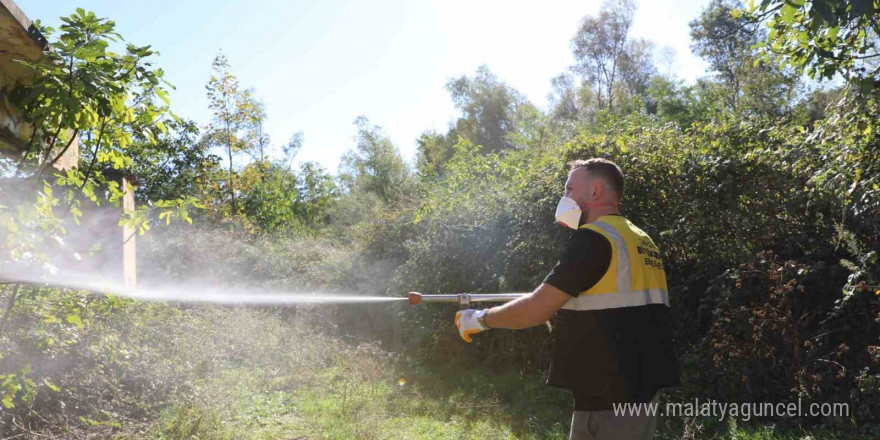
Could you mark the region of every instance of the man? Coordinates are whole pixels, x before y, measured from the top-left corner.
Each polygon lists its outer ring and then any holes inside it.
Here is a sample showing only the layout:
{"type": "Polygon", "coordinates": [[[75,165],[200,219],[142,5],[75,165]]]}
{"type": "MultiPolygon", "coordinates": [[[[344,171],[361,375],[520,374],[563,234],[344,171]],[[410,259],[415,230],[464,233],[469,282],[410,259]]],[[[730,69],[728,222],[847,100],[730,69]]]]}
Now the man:
{"type": "Polygon", "coordinates": [[[656,416],[613,413],[613,403],[656,402],[659,388],[678,385],[678,368],[674,352],[666,279],[659,251],[650,237],[619,214],[618,207],[624,188],[623,173],[617,165],[605,158],[574,161],[565,186],[565,194],[557,208],[557,222],[576,230],[558,263],[535,291],[504,305],[484,310],[467,310],[456,313],[455,322],[463,339],[470,343],[472,335],[490,328],[520,329],[538,325],[556,315],[557,323],[554,332],[556,343],[548,379],[548,385],[571,389],[574,403],[570,440],[597,439],[651,439],[656,425],[656,416]]]}

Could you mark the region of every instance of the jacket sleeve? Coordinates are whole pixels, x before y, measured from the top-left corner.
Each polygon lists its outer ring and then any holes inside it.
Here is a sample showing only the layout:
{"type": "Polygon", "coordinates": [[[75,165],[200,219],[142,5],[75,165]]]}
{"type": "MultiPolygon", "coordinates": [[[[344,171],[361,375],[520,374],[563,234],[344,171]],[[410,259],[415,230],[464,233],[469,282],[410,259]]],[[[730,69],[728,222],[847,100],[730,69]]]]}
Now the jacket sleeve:
{"type": "Polygon", "coordinates": [[[604,275],[610,266],[612,250],[609,241],[602,235],[590,229],[579,229],[569,241],[560,259],[550,273],[545,277],[544,282],[553,286],[574,297],[587,290],[597,283],[604,275]]]}

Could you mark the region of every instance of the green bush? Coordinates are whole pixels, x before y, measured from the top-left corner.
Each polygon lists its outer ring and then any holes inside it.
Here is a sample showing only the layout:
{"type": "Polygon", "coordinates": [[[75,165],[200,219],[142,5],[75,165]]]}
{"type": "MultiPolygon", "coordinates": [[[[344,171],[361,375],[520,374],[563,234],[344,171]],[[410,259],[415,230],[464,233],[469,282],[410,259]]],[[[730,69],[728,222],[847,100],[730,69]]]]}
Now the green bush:
{"type": "MultiPolygon", "coordinates": [[[[877,287],[878,215],[877,190],[879,154],[870,119],[875,104],[851,101],[815,127],[781,126],[776,121],[760,120],[695,124],[686,130],[639,115],[612,121],[599,131],[583,132],[559,148],[530,148],[485,156],[465,141],[459,143],[451,160],[445,166],[446,174],[425,184],[416,210],[398,215],[410,216],[416,231],[401,238],[405,251],[388,292],[412,290],[442,293],[528,291],[535,287],[554,264],[568,234],[552,222],[552,212],[562,190],[569,160],[604,156],[620,164],[628,183],[622,209],[625,215],[652,235],[661,247],[669,277],[679,352],[699,373],[686,375],[687,389],[704,396],[713,376],[724,377],[732,383],[714,389],[719,400],[779,400],[801,395],[816,399],[848,397],[870,407],[876,397],[861,390],[875,381],[879,370],[870,340],[856,334],[877,334],[877,287]],[[802,344],[820,332],[842,326],[852,330],[822,338],[825,349],[808,354],[805,347],[791,348],[791,328],[783,326],[783,315],[762,318],[765,329],[759,338],[727,327],[743,320],[740,294],[775,310],[791,301],[787,280],[748,289],[721,288],[742,264],[754,264],[755,254],[796,261],[799,268],[825,267],[813,276],[799,280],[798,288],[810,292],[807,305],[809,320],[798,324],[802,344]],[[822,356],[845,342],[852,354],[832,359],[848,371],[843,382],[822,356]],[[740,347],[740,357],[715,359],[730,343],[740,347]],[[787,366],[761,364],[762,356],[776,357],[787,366]],[[756,381],[745,388],[739,380],[756,381]]],[[[454,307],[421,306],[420,311],[401,315],[406,352],[417,353],[426,361],[442,364],[468,362],[535,373],[546,368],[552,338],[541,328],[523,332],[495,331],[480,335],[472,348],[461,344],[450,322],[454,307]]],[[[864,424],[875,420],[865,411],[854,416],[864,424]]],[[[365,249],[383,245],[365,240],[365,249]]]]}

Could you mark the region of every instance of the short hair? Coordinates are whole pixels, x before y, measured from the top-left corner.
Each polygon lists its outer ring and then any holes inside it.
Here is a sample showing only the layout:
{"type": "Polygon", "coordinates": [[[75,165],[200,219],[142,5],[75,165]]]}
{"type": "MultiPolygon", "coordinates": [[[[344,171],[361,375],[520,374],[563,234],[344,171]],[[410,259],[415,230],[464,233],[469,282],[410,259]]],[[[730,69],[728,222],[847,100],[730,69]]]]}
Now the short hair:
{"type": "Polygon", "coordinates": [[[589,172],[600,177],[608,184],[610,189],[615,192],[622,198],[624,190],[624,178],[623,173],[619,166],[609,160],[601,158],[592,158],[585,160],[575,160],[569,163],[570,171],[583,167],[589,172]]]}

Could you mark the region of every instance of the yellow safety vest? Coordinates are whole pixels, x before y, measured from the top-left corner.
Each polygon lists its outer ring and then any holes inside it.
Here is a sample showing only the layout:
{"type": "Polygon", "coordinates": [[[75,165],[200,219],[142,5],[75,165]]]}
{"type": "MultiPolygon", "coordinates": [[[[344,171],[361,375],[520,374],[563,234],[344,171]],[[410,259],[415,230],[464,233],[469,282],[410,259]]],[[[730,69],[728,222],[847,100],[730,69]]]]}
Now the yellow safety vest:
{"type": "Polygon", "coordinates": [[[572,310],[597,310],[658,304],[669,305],[666,277],[659,250],[650,237],[643,231],[621,216],[615,215],[605,215],[588,224],[580,225],[581,229],[590,229],[606,237],[611,245],[612,252],[610,265],[603,277],[593,286],[576,297],[570,299],[562,308],[572,310]]]}

